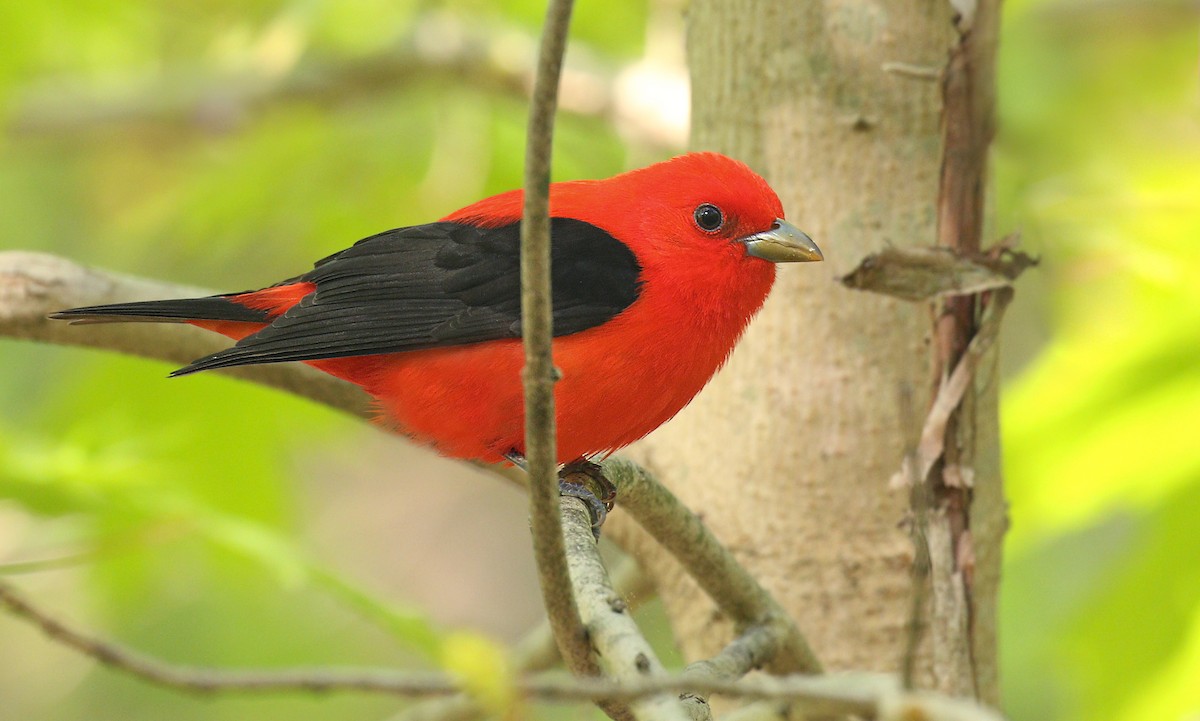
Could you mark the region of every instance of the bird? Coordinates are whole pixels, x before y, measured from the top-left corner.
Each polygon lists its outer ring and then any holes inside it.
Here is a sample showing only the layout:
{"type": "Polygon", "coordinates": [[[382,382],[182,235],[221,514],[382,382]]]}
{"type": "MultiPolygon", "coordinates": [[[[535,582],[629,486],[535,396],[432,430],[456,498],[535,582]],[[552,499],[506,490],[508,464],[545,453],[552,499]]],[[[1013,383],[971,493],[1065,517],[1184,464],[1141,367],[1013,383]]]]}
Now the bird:
{"type": "MultiPolygon", "coordinates": [[[[561,375],[555,387],[558,461],[565,467],[585,464],[634,442],[679,413],[723,365],[775,282],[776,263],[822,261],[822,252],[810,237],[786,220],[780,200],[765,180],[742,162],[716,152],[693,152],[605,179],[555,182],[550,187],[553,360],[561,375]]],[[[261,289],[195,298],[130,302],[68,309],[50,317],[76,322],[153,321],[185,323],[228,336],[235,344],[174,371],[171,376],[245,365],[298,361],[362,387],[375,401],[380,423],[449,457],[489,463],[520,462],[524,452],[520,278],[521,189],[481,199],[434,222],[383,231],[315,263],[312,270],[261,289]]]]}

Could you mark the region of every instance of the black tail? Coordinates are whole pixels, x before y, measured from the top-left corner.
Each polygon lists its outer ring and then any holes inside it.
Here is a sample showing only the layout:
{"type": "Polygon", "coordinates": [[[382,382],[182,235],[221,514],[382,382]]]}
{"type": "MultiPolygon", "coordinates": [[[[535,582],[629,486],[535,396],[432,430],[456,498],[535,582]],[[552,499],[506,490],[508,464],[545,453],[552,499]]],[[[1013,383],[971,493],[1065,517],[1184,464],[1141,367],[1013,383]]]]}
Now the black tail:
{"type": "Polygon", "coordinates": [[[252,309],[230,300],[230,295],[219,295],[200,298],[150,301],[123,303],[76,308],[61,311],[50,315],[51,319],[70,321],[74,324],[141,321],[154,322],[183,322],[189,320],[217,320],[267,323],[271,320],[266,311],[252,309]]]}

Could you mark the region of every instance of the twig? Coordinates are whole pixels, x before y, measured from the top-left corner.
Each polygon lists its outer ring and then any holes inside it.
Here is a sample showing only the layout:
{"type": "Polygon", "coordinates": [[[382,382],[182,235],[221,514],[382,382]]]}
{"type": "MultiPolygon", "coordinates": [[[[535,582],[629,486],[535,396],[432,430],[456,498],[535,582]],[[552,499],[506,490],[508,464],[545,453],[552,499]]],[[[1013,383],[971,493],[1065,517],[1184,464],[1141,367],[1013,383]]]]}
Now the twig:
{"type": "MultiPolygon", "coordinates": [[[[558,371],[553,365],[552,346],[551,242],[549,216],[549,191],[554,123],[562,63],[573,5],[572,0],[549,0],[542,32],[527,129],[521,238],[522,333],[525,355],[523,374],[525,414],[525,456],[530,483],[529,491],[532,543],[544,603],[551,628],[567,667],[576,675],[593,676],[599,673],[571,586],[558,497],[554,387],[558,371]]],[[[626,709],[605,709],[614,718],[629,717],[626,709]]]]}
{"type": "MultiPolygon", "coordinates": [[[[777,630],[770,627],[751,627],[714,657],[694,662],[687,666],[684,673],[690,678],[700,679],[737,680],[764,664],[778,645],[777,630]]],[[[708,721],[712,716],[707,694],[701,691],[694,691],[682,695],[681,699],[693,721],[708,721]]]]}
{"type": "Polygon", "coordinates": [[[740,678],[765,663],[778,641],[775,637],[775,629],[768,627],[751,627],[724,648],[714,657],[694,662],[688,665],[684,673],[690,677],[700,679],[708,678],[730,680],[740,678]]]}
{"type": "MultiPolygon", "coordinates": [[[[69,135],[115,126],[160,123],[218,133],[239,125],[270,106],[284,103],[345,104],[431,82],[469,87],[481,92],[527,98],[534,78],[527,64],[510,61],[512,57],[533,56],[536,41],[517,27],[484,26],[452,20],[442,12],[417,19],[410,34],[391,47],[361,58],[344,60],[303,57],[281,74],[277,68],[252,66],[216,73],[190,69],[171,68],[135,83],[108,83],[98,89],[75,80],[52,79],[18,89],[6,126],[12,134],[69,135]]],[[[683,139],[675,140],[673,130],[638,110],[638,100],[618,85],[612,68],[593,63],[570,65],[564,81],[560,105],[564,112],[620,124],[621,130],[646,147],[677,148],[683,139]]]]}
{"type": "MultiPolygon", "coordinates": [[[[32,605],[6,583],[0,581],[0,607],[36,625],[50,637],[108,666],[162,686],[199,693],[362,692],[414,697],[441,696],[461,692],[460,681],[450,675],[430,672],[408,673],[370,669],[331,669],[327,668],[229,671],[175,665],[95,638],[54,619],[32,605]]],[[[619,682],[596,678],[571,678],[558,675],[544,675],[519,678],[516,683],[518,690],[529,698],[546,701],[632,701],[663,694],[696,690],[732,698],[765,699],[793,704],[804,713],[852,713],[870,717],[912,698],[918,710],[940,703],[955,709],[973,708],[974,716],[928,716],[932,719],[969,718],[991,721],[1000,717],[983,708],[933,695],[918,697],[897,695],[894,679],[876,674],[857,673],[826,676],[755,677],[736,681],[694,678],[684,674],[640,677],[619,682]]],[[[580,506],[580,518],[587,514],[580,506]]]]}
{"type": "Polygon", "coordinates": [[[695,515],[664,486],[657,482],[640,466],[621,458],[613,458],[603,464],[604,472],[618,488],[618,503],[636,519],[640,525],[677,558],[691,576],[733,622],[739,635],[751,627],[762,626],[774,629],[777,648],[771,658],[770,667],[778,673],[819,673],[822,666],[794,622],[772,597],[730,554],[695,515]]]}
{"type": "MultiPolygon", "coordinates": [[[[987,391],[966,390],[961,404],[946,425],[941,478],[933,486],[943,517],[931,526],[929,540],[934,564],[931,639],[939,690],[999,703],[995,628],[1005,507],[1002,478],[997,458],[976,456],[977,434],[987,434],[983,447],[998,446],[996,383],[987,391]],[[970,469],[978,481],[977,489],[960,478],[962,469],[970,469]],[[987,553],[977,564],[974,549],[976,533],[987,553]]],[[[980,252],[983,234],[988,151],[995,129],[995,63],[999,25],[999,0],[950,0],[956,35],[942,79],[942,153],[937,205],[938,243],[963,256],[980,252]]],[[[960,362],[983,329],[979,326],[983,295],[950,297],[935,323],[935,359],[933,381],[935,388],[960,362]]],[[[997,300],[1008,292],[1003,289],[994,294],[997,300]]]]}
{"type": "MultiPolygon", "coordinates": [[[[918,480],[925,479],[938,461],[942,458],[946,447],[947,429],[954,411],[958,409],[973,379],[979,362],[997,339],[1003,314],[1013,296],[1012,288],[1004,288],[992,293],[988,304],[984,311],[978,332],[974,336],[951,373],[943,379],[924,422],[916,449],[914,469],[911,478],[918,480]]],[[[903,470],[894,475],[892,486],[899,486],[907,483],[909,479],[903,470]]]]}
{"type": "MultiPolygon", "coordinates": [[[[127,323],[76,325],[46,319],[47,314],[72,307],[141,300],[206,296],[214,291],[91,269],[53,255],[21,251],[0,251],[0,336],[104,349],[181,364],[228,346],[228,341],[221,336],[183,324],[127,323]]],[[[357,386],[296,362],[227,369],[218,372],[297,394],[368,420],[374,417],[369,397],[357,386]]]]}
{"type": "MultiPolygon", "coordinates": [[[[822,676],[756,677],[734,681],[698,678],[685,674],[641,677],[618,682],[595,678],[569,678],[547,674],[517,679],[517,689],[528,698],[547,701],[632,701],[661,694],[698,691],[732,698],[761,699],[790,704],[802,714],[856,714],[867,718],[896,719],[928,718],[932,721],[999,721],[999,714],[973,703],[932,694],[898,694],[895,679],[868,672],[822,676]]],[[[198,693],[228,692],[257,693],[304,691],[315,693],[362,692],[407,696],[441,696],[461,692],[460,680],[442,673],[401,673],[371,669],[297,669],[250,671],[218,670],[174,665],[91,636],[49,616],[26,600],[8,584],[0,581],[0,607],[37,626],[48,636],[108,666],[162,686],[198,693]]],[[[579,526],[588,525],[581,506],[579,526]]]]}
{"type": "Polygon", "coordinates": [[[854,289],[884,294],[914,301],[979,293],[1011,286],[1016,278],[1026,269],[1037,264],[1037,260],[1010,247],[1016,239],[1015,235],[1000,242],[986,254],[961,255],[946,247],[922,248],[886,248],[863,258],[855,269],[840,279],[843,285],[854,289]]]}
{"type": "Polygon", "coordinates": [[[102,664],[125,672],[157,685],[193,692],[235,691],[248,692],[270,692],[284,690],[299,690],[315,692],[339,690],[390,693],[404,695],[441,695],[459,690],[457,684],[445,674],[383,672],[371,670],[294,669],[282,671],[228,671],[171,664],[116,644],[98,639],[51,617],[26,600],[7,583],[0,581],[0,603],[7,611],[36,625],[49,637],[90,657],[102,664]]]}

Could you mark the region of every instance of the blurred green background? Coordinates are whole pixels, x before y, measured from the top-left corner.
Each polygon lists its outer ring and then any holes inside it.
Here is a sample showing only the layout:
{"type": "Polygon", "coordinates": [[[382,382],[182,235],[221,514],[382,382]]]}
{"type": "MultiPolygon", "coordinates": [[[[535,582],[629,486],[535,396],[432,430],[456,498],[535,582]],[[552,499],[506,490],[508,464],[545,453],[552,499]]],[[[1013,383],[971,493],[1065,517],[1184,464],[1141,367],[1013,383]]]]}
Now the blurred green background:
{"type": "MultiPolygon", "coordinates": [[[[1200,106],[1197,13],[1194,2],[1119,0],[1010,0],[1006,5],[999,70],[1000,132],[994,150],[995,229],[1018,231],[1044,264],[1024,277],[1006,328],[1003,428],[1012,517],[1003,598],[1002,650],[1006,710],[1016,719],[1159,721],[1200,715],[1200,106]]],[[[58,0],[0,4],[0,249],[46,250],[107,268],[225,290],[259,286],[382,228],[419,222],[520,182],[525,107],[512,77],[531,57],[541,1],[209,0],[205,2],[58,0]]],[[[517,638],[539,615],[520,495],[485,476],[404,446],[335,413],[277,393],[211,376],[164,382],[165,365],[127,358],[0,340],[0,572],[61,614],[147,651],[180,662],[235,666],[340,663],[414,665],[437,663],[444,628],[469,628],[506,641],[517,638]]],[[[671,155],[683,146],[679,2],[580,3],[556,158],[557,178],[599,177],[671,155]]],[[[196,698],[158,690],[101,669],[0,614],[0,719],[389,719],[402,708],[396,700],[348,695],[196,698]]]]}

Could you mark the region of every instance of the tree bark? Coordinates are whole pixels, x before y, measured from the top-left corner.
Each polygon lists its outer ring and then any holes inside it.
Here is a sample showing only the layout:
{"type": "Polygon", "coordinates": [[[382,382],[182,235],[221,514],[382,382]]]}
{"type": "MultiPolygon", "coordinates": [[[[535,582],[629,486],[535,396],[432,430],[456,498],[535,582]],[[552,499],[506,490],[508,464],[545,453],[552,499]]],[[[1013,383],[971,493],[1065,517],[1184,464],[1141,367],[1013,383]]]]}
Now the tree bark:
{"type": "MultiPolygon", "coordinates": [[[[780,195],[789,218],[815,238],[827,257],[822,265],[781,268],[772,296],[721,374],[686,410],[632,451],[684,499],[792,613],[829,669],[898,670],[903,656],[911,603],[913,546],[906,526],[909,510],[908,492],[888,487],[912,432],[899,415],[901,388],[915,389],[919,409],[929,388],[931,315],[926,305],[848,290],[836,281],[864,256],[891,246],[931,245],[935,242],[941,161],[941,86],[933,81],[958,38],[950,3],[734,0],[694,0],[687,13],[693,105],[693,146],[740,157],[765,176],[780,195]],[[899,63],[911,69],[907,73],[887,72],[884,65],[899,63]]],[[[711,655],[726,638],[714,630],[715,610],[667,557],[651,551],[642,558],[657,579],[687,657],[711,655]]],[[[939,671],[927,639],[917,659],[917,685],[971,693],[939,671]]],[[[983,457],[995,457],[994,405],[980,403],[974,410],[994,414],[977,428],[983,457]]],[[[976,645],[994,657],[994,643],[986,639],[976,645]]]]}

